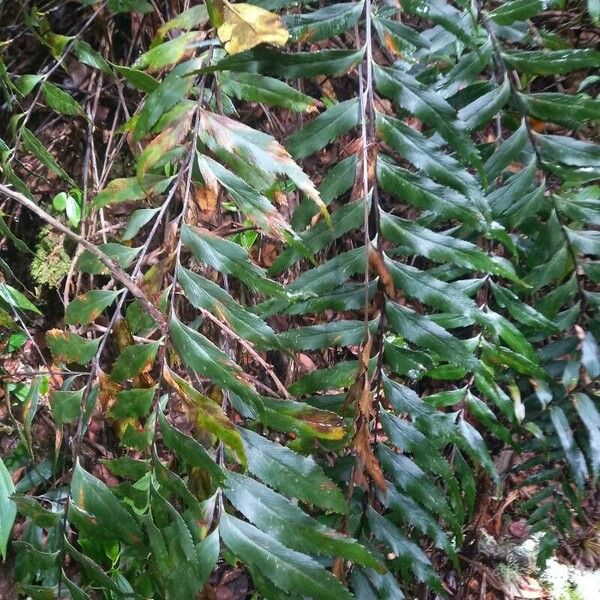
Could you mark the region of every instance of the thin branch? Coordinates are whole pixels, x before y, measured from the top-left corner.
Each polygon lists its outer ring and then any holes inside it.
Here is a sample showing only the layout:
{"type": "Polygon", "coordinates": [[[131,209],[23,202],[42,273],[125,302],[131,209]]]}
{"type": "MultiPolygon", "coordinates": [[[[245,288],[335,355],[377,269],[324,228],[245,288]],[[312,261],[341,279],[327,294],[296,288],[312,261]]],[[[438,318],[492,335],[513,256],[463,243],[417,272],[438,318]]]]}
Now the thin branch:
{"type": "MultiPolygon", "coordinates": [[[[63,63],[69,55],[73,46],[98,16],[101,14],[105,3],[101,3],[89,18],[66,45],[60,56],[55,63],[42,77],[43,82],[48,81],[51,76],[63,63]]],[[[43,86],[39,85],[30,107],[25,113],[23,118],[20,123],[19,129],[16,138],[13,151],[8,162],[11,163],[16,156],[16,151],[19,146],[23,132],[35,108],[42,93],[43,86]]],[[[32,30],[35,36],[39,37],[36,31],[32,30]]]]}
{"type": "Polygon", "coordinates": [[[286,399],[290,399],[290,395],[285,387],[273,370],[272,366],[263,359],[256,351],[251,344],[242,338],[227,326],[205,309],[200,309],[203,316],[209,319],[225,332],[229,336],[236,340],[242,347],[248,351],[251,355],[267,372],[279,390],[286,399]]]}
{"type": "MultiPolygon", "coordinates": [[[[370,194],[368,176],[368,144],[367,121],[366,99],[365,86],[363,79],[362,69],[359,69],[359,88],[361,123],[362,165],[362,179],[364,210],[364,237],[365,259],[364,286],[364,300],[365,342],[369,335],[368,325],[369,323],[369,315],[368,311],[369,301],[370,271],[369,266],[369,249],[371,244],[369,226],[369,218],[370,214],[369,201],[370,194]]],[[[369,63],[367,58],[367,68],[370,73],[369,63]]],[[[368,12],[368,8],[364,9],[368,12]]]]}
{"type": "Polygon", "coordinates": [[[168,324],[164,315],[147,297],[143,291],[122,268],[94,245],[53,217],[32,201],[22,194],[0,183],[0,194],[4,194],[19,203],[56,229],[86,249],[108,269],[114,279],[122,284],[134,297],[138,299],[146,311],[156,322],[163,333],[168,335],[168,324]]]}

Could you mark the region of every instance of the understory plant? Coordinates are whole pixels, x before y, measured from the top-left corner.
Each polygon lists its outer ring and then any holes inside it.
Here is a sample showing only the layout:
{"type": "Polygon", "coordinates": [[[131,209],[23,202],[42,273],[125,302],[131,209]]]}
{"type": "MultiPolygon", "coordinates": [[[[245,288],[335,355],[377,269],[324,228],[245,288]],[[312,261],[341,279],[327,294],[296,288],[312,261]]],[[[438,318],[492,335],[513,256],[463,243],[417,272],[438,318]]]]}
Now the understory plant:
{"type": "MultiPolygon", "coordinates": [[[[73,31],[54,18],[54,7],[11,2],[15,16],[0,52],[0,87],[5,118],[0,139],[2,267],[0,310],[3,351],[23,364],[5,366],[2,460],[0,464],[0,554],[12,557],[18,592],[33,598],[205,598],[223,565],[243,566],[261,598],[343,599],[456,597],[442,573],[461,568],[463,548],[477,537],[475,515],[482,500],[498,494],[509,473],[536,491],[519,509],[542,535],[540,565],[576,527],[597,531],[589,500],[595,498],[600,467],[600,415],[598,411],[600,270],[600,169],[598,77],[600,51],[540,27],[545,11],[565,9],[563,1],[543,0],[496,2],[425,0],[338,2],[254,0],[249,4],[215,0],[197,4],[110,0],[66,4],[75,11],[73,31]],[[19,57],[24,42],[39,47],[41,67],[19,57]],[[68,150],[57,131],[71,131],[84,148],[68,150]],[[515,457],[498,472],[498,456],[515,457]]],[[[585,560],[600,560],[594,541],[585,560]]]]}

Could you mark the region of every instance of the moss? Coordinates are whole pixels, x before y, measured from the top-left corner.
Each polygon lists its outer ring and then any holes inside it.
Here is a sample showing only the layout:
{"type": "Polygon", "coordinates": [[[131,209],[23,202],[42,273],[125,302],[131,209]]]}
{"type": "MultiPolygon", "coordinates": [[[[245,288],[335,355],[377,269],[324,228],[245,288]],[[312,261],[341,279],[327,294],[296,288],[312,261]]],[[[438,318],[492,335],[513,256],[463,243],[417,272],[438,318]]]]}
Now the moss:
{"type": "Polygon", "coordinates": [[[572,587],[570,585],[569,588],[560,596],[560,600],[585,600],[581,593],[572,587]]]}
{"type": "Polygon", "coordinates": [[[500,562],[497,567],[497,570],[502,580],[508,583],[516,583],[521,579],[522,575],[521,571],[512,564],[503,562],[500,562]]]}
{"type": "Polygon", "coordinates": [[[36,247],[35,257],[33,258],[31,266],[31,275],[38,286],[47,286],[51,288],[57,288],[62,280],[69,271],[71,260],[64,248],[64,236],[55,232],[49,227],[45,227],[41,229],[36,247]]]}

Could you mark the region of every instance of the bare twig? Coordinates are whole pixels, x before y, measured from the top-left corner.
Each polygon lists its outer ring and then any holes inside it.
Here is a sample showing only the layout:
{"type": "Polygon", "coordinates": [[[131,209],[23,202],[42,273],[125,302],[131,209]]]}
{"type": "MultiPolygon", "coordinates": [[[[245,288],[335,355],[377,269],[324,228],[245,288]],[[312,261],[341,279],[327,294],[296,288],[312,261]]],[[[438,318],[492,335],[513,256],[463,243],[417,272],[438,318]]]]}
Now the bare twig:
{"type": "Polygon", "coordinates": [[[0,183],[0,194],[4,194],[19,203],[56,229],[86,249],[109,270],[113,278],[122,284],[134,297],[138,299],[148,313],[156,322],[158,326],[165,335],[168,333],[168,324],[164,315],[147,297],[143,291],[130,277],[126,272],[111,259],[94,245],[53,217],[32,201],[22,194],[0,183]]]}
{"type": "Polygon", "coordinates": [[[271,365],[265,361],[247,341],[242,338],[208,311],[204,309],[200,309],[203,316],[207,318],[214,323],[220,328],[229,336],[237,341],[265,370],[269,375],[277,387],[277,388],[284,397],[289,399],[290,396],[287,390],[275,373],[271,365]]]}
{"type": "MultiPolygon", "coordinates": [[[[365,265],[364,279],[365,297],[364,317],[365,323],[365,342],[369,335],[369,315],[368,311],[369,301],[370,272],[369,267],[369,248],[371,244],[370,238],[369,221],[370,211],[369,198],[371,190],[369,188],[369,127],[368,120],[370,115],[367,106],[369,95],[368,91],[372,86],[372,76],[370,38],[370,11],[369,0],[367,0],[365,7],[366,51],[365,64],[367,73],[365,84],[362,67],[358,68],[359,74],[359,91],[362,152],[362,180],[364,211],[364,227],[365,265]]],[[[356,39],[360,44],[360,37],[357,30],[356,39]]]]}

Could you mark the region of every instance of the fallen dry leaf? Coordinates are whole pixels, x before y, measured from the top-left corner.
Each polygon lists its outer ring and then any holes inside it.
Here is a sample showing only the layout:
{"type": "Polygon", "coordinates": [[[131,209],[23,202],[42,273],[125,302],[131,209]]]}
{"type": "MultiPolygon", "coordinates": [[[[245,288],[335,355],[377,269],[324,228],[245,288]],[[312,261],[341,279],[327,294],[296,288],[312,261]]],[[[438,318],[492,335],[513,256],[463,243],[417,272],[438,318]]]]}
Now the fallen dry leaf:
{"type": "Polygon", "coordinates": [[[231,4],[225,0],[223,7],[223,23],[217,30],[218,36],[223,43],[228,54],[236,54],[250,49],[262,43],[267,43],[279,46],[284,46],[289,37],[289,33],[280,17],[268,11],[256,6],[244,3],[238,4],[231,4]]]}

